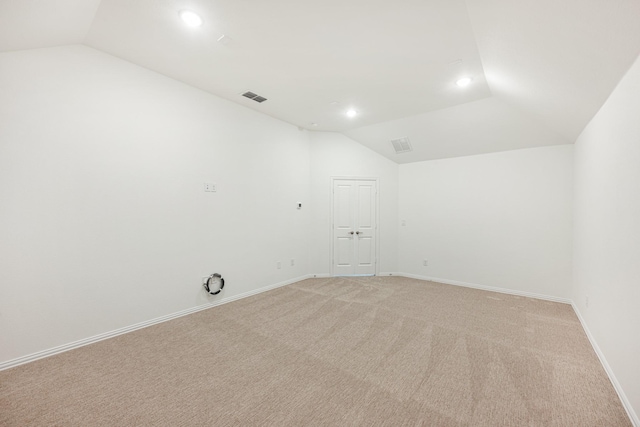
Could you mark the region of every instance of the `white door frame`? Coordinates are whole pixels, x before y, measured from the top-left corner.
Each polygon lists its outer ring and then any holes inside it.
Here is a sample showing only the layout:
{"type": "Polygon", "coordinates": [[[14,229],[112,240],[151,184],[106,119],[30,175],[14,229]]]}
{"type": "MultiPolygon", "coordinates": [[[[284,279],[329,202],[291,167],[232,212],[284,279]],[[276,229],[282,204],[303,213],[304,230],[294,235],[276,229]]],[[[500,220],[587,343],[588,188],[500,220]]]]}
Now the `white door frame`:
{"type": "Polygon", "coordinates": [[[330,231],[329,235],[330,241],[330,258],[331,264],[330,273],[333,278],[334,276],[334,229],[333,225],[334,205],[334,196],[333,192],[334,184],[337,181],[345,180],[368,181],[374,181],[376,185],[375,212],[376,217],[375,240],[375,248],[374,252],[376,257],[375,264],[375,276],[379,275],[380,246],[379,243],[379,225],[380,221],[379,208],[379,177],[345,176],[332,176],[330,179],[329,196],[330,194],[330,231]]]}

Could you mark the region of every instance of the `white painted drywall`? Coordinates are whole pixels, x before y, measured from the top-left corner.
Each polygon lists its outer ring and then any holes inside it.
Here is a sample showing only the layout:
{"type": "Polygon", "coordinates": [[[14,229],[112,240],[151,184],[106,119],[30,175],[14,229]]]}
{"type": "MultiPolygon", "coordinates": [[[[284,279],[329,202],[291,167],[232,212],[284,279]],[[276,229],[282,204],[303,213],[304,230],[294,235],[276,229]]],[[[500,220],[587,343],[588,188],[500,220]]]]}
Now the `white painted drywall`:
{"type": "Polygon", "coordinates": [[[533,116],[495,97],[491,97],[447,108],[353,129],[343,132],[348,136],[386,157],[402,164],[456,157],[484,154],[501,151],[553,145],[565,145],[572,142],[538,120],[533,116]],[[403,136],[408,137],[413,143],[413,151],[400,155],[396,154],[390,141],[403,136]]]}
{"type": "Polygon", "coordinates": [[[90,48],[79,46],[0,53],[0,296],[0,363],[5,361],[213,301],[301,276],[308,272],[306,234],[309,229],[309,142],[305,131],[90,48]],[[219,297],[208,297],[201,288],[201,276],[220,272],[228,283],[219,297]],[[218,184],[217,193],[204,193],[204,181],[218,184]],[[282,270],[276,270],[276,261],[282,261],[282,270]],[[296,209],[297,201],[303,202],[303,210],[296,209]]]}
{"type": "Polygon", "coordinates": [[[311,222],[314,227],[309,229],[310,273],[330,274],[331,270],[331,208],[331,177],[341,176],[358,177],[379,177],[379,237],[380,259],[379,272],[397,272],[397,217],[398,165],[364,146],[341,134],[329,132],[310,132],[311,149],[311,222]]]}
{"type": "Polygon", "coordinates": [[[572,202],[572,145],[563,145],[528,149],[400,165],[399,220],[407,223],[399,226],[399,271],[410,274],[561,298],[569,298],[571,278],[572,202]],[[423,259],[428,259],[428,267],[423,266],[423,259]]]}
{"type": "Polygon", "coordinates": [[[640,364],[638,360],[640,353],[640,100],[640,57],[634,64],[578,139],[575,148],[575,216],[574,277],[573,301],[606,360],[633,409],[636,425],[640,425],[640,364]],[[589,307],[585,305],[589,296],[589,307]]]}
{"type": "Polygon", "coordinates": [[[230,297],[310,273],[330,273],[330,177],[361,176],[380,178],[380,271],[405,273],[564,298],[571,296],[636,414],[640,407],[640,377],[635,356],[640,353],[639,335],[640,219],[640,129],[636,117],[640,107],[640,62],[635,64],[578,140],[575,156],[574,288],[571,292],[572,178],[573,146],[555,146],[409,164],[400,166],[340,134],[304,131],[87,47],[67,47],[0,53],[0,345],[1,362],[213,301],[200,290],[200,277],[218,270],[228,281],[221,297],[230,297]],[[204,193],[203,182],[217,183],[217,193],[204,193]]]}

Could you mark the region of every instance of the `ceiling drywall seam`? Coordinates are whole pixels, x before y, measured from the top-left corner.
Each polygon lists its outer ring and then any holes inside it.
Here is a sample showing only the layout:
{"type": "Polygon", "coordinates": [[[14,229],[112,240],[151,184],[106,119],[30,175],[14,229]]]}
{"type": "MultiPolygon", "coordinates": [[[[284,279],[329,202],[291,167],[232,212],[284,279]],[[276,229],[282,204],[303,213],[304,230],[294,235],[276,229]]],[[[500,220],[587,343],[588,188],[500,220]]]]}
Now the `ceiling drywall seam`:
{"type": "Polygon", "coordinates": [[[493,80],[490,73],[486,73],[487,68],[485,64],[485,51],[478,41],[480,39],[477,25],[471,15],[472,15],[469,9],[469,0],[465,0],[465,5],[467,12],[467,17],[469,21],[472,32],[474,36],[476,46],[479,54],[480,60],[488,87],[493,96],[503,102],[511,108],[521,112],[529,116],[531,120],[537,122],[543,127],[560,135],[567,140],[567,144],[571,144],[576,140],[569,138],[558,129],[547,124],[542,116],[524,107],[515,105],[515,104],[509,101],[508,97],[501,96],[499,91],[496,93],[493,86],[493,80]]]}
{"type": "Polygon", "coordinates": [[[558,3],[551,0],[542,0],[536,3],[516,3],[505,0],[465,0],[488,83],[495,96],[536,115],[543,121],[573,142],[603,103],[632,61],[639,54],[640,38],[637,21],[640,16],[640,4],[634,0],[620,1],[615,7],[601,2],[573,0],[558,3]]]}
{"type": "Polygon", "coordinates": [[[86,45],[86,40],[89,33],[95,21],[98,11],[102,4],[102,0],[100,0],[96,5],[90,24],[87,27],[84,36],[81,43],[86,45]]]}
{"type": "Polygon", "coordinates": [[[485,78],[491,96],[494,96],[493,90],[489,81],[486,77],[484,61],[480,47],[478,43],[478,38],[477,34],[476,29],[471,18],[469,10],[468,1],[466,0],[464,1],[466,14],[466,19],[472,32],[476,49],[479,55],[482,73],[485,78]]]}

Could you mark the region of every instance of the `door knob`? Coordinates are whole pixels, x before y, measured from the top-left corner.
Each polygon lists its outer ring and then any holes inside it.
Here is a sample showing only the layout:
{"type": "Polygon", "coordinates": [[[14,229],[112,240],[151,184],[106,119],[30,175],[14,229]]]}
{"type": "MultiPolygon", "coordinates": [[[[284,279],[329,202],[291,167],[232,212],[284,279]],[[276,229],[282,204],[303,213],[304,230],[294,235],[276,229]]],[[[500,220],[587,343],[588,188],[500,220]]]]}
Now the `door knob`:
{"type": "Polygon", "coordinates": [[[362,233],[359,231],[356,232],[357,236],[358,235],[362,233]]]}
{"type": "Polygon", "coordinates": [[[354,231],[350,231],[349,234],[352,235],[354,234],[354,231]]]}

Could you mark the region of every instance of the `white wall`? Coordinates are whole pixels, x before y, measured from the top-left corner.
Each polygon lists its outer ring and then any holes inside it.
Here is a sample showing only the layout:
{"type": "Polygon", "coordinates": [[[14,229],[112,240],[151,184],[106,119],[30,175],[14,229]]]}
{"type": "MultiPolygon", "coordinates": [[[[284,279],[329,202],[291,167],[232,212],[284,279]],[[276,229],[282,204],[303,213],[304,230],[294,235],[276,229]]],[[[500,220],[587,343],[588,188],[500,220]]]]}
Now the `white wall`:
{"type": "Polygon", "coordinates": [[[572,200],[572,145],[562,145],[400,165],[399,220],[406,220],[406,226],[400,226],[399,239],[399,270],[413,275],[560,298],[569,298],[571,282],[572,200]],[[423,266],[423,259],[428,259],[428,267],[423,266]]]}
{"type": "Polygon", "coordinates": [[[640,353],[640,100],[640,57],[621,81],[608,100],[579,137],[575,150],[575,227],[573,300],[576,306],[633,409],[636,425],[640,425],[640,364],[638,360],[640,353]],[[589,307],[585,304],[588,295],[589,307]]]}
{"type": "Polygon", "coordinates": [[[397,272],[397,219],[398,165],[364,146],[341,134],[326,132],[311,132],[310,136],[311,144],[311,203],[313,228],[309,228],[310,246],[310,272],[318,274],[330,274],[331,270],[331,211],[331,177],[336,176],[365,177],[379,177],[379,236],[380,258],[379,272],[397,272]]]}
{"type": "Polygon", "coordinates": [[[0,53],[0,338],[0,362],[88,337],[304,275],[308,269],[306,247],[309,211],[295,209],[296,201],[309,206],[309,140],[297,128],[92,49],[79,46],[0,53]],[[228,284],[218,297],[208,297],[201,288],[201,277],[220,271],[228,284]],[[219,184],[217,193],[204,193],[203,183],[209,181],[219,184]],[[276,261],[282,261],[282,270],[276,270],[276,261]],[[296,259],[296,267],[289,266],[291,257],[296,259]]]}
{"type": "Polygon", "coordinates": [[[571,291],[573,146],[555,146],[409,164],[400,166],[340,134],[319,132],[309,133],[113,57],[82,46],[0,53],[0,362],[283,281],[311,273],[330,273],[330,176],[380,177],[380,272],[398,272],[563,298],[572,298],[634,410],[640,411],[640,375],[636,359],[640,351],[640,284],[640,124],[640,62],[636,63],[578,140],[575,155],[574,286],[571,291]],[[216,270],[224,275],[228,285],[219,297],[208,297],[201,291],[200,278],[216,270]],[[219,184],[217,193],[202,192],[205,180],[219,184]]]}

